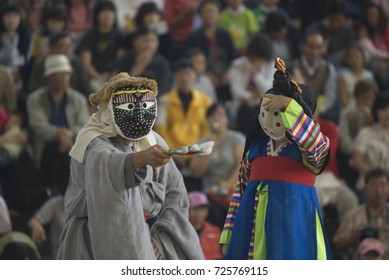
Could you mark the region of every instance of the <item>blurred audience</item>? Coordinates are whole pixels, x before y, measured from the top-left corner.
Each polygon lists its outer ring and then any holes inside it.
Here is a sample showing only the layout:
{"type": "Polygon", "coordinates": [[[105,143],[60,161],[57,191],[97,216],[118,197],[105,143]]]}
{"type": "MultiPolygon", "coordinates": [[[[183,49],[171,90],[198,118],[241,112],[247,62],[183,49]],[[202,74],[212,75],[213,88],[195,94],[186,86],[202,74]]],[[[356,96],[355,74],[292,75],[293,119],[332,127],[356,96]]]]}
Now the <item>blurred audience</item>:
{"type": "Polygon", "coordinates": [[[236,175],[239,169],[243,151],[245,139],[243,134],[228,128],[229,122],[225,106],[221,103],[215,103],[208,108],[206,115],[209,131],[208,135],[199,140],[200,143],[210,141],[214,141],[214,147],[212,153],[206,156],[195,155],[191,158],[190,165],[190,169],[191,175],[197,178],[203,178],[203,186],[202,191],[207,194],[210,200],[208,220],[222,229],[227,212],[232,193],[237,181],[236,175]],[[230,151],[228,154],[224,151],[230,151]]]}
{"type": "Polygon", "coordinates": [[[49,54],[49,42],[50,36],[62,31],[66,30],[67,24],[67,13],[64,7],[56,2],[47,1],[45,5],[42,12],[41,21],[41,25],[40,29],[32,34],[30,47],[28,53],[31,63],[42,60],[49,54]]]}
{"type": "MultiPolygon", "coordinates": [[[[6,112],[1,112],[0,115],[0,134],[0,166],[6,166],[11,159],[15,159],[16,160],[19,156],[26,143],[28,138],[26,133],[22,131],[22,125],[23,121],[21,116],[16,113],[6,114],[6,112]]],[[[0,106],[0,110],[4,110],[1,108],[0,106]]]]}
{"type": "Polygon", "coordinates": [[[158,48],[158,53],[162,55],[170,61],[172,61],[173,54],[171,50],[172,44],[172,39],[166,22],[163,17],[162,12],[158,7],[156,3],[148,1],[140,5],[134,19],[135,21],[136,28],[139,28],[143,26],[147,27],[155,31],[158,36],[159,45],[158,48]]]}
{"type": "Polygon", "coordinates": [[[144,26],[141,26],[134,32],[132,41],[134,49],[129,51],[119,58],[116,67],[116,72],[128,72],[130,76],[144,76],[155,79],[158,84],[158,89],[159,97],[171,89],[172,76],[169,62],[167,59],[157,52],[159,43],[157,34],[154,30],[144,26]]]}
{"type": "Polygon", "coordinates": [[[278,0],[264,0],[260,1],[252,1],[255,2],[254,7],[251,8],[255,16],[259,26],[262,31],[265,25],[266,27],[266,22],[268,15],[279,10],[279,9],[278,5],[280,1],[278,0]]]}
{"type": "Polygon", "coordinates": [[[381,260],[384,254],[385,250],[384,246],[380,240],[375,238],[369,237],[367,237],[361,241],[358,247],[358,253],[361,260],[381,260]]]}
{"type": "Polygon", "coordinates": [[[84,34],[92,28],[93,8],[94,1],[88,0],[65,0],[65,3],[67,11],[67,30],[75,34],[78,42],[84,34]]]}
{"type": "Polygon", "coordinates": [[[208,213],[208,201],[206,196],[204,193],[197,191],[193,191],[188,193],[189,203],[189,220],[199,235],[200,243],[202,249],[206,260],[218,260],[223,258],[219,244],[219,240],[221,232],[219,228],[213,225],[206,221],[208,213]]]}
{"type": "Polygon", "coordinates": [[[205,55],[201,49],[197,48],[189,49],[188,56],[192,63],[194,67],[196,74],[196,81],[194,85],[195,88],[200,91],[207,95],[213,102],[217,102],[217,96],[214,85],[211,80],[211,79],[207,74],[207,63],[205,55]]]}
{"type": "Polygon", "coordinates": [[[236,123],[238,130],[245,134],[247,125],[256,112],[262,96],[268,89],[272,88],[272,85],[274,70],[273,48],[271,39],[266,34],[257,34],[251,38],[248,44],[245,56],[240,57],[233,61],[230,70],[231,81],[230,86],[233,99],[233,108],[232,115],[236,123]]]}
{"type": "Polygon", "coordinates": [[[262,31],[269,35],[273,43],[274,56],[282,57],[286,64],[290,65],[292,61],[298,58],[300,54],[299,45],[301,38],[300,31],[291,24],[286,14],[282,10],[277,10],[268,14],[262,31]]]}
{"type": "MultiPolygon", "coordinates": [[[[383,51],[387,53],[389,50],[389,31],[388,20],[385,16],[383,9],[380,5],[372,1],[365,6],[363,12],[361,19],[362,24],[366,27],[367,31],[367,36],[372,42],[375,48],[379,50],[383,51]]],[[[389,83],[388,79],[389,75],[389,59],[382,59],[377,61],[373,69],[376,75],[376,79],[383,91],[389,91],[389,83]]]]}
{"type": "Polygon", "coordinates": [[[30,43],[30,35],[25,28],[23,20],[23,13],[20,7],[15,4],[7,4],[0,9],[0,64],[7,68],[13,74],[13,80],[17,90],[25,89],[27,85],[28,75],[28,50],[30,43]]]}
{"type": "Polygon", "coordinates": [[[318,119],[317,122],[319,123],[322,133],[328,137],[330,141],[330,149],[331,155],[327,166],[322,173],[317,176],[316,181],[317,192],[320,203],[320,205],[323,209],[328,206],[333,206],[335,209],[338,222],[341,222],[349,211],[357,206],[359,202],[357,196],[347,184],[340,176],[338,168],[337,157],[339,142],[339,135],[337,127],[333,122],[326,120],[318,119]]]}
{"type": "MultiPolygon", "coordinates": [[[[88,75],[79,57],[74,54],[74,44],[73,39],[70,33],[66,31],[62,31],[51,36],[49,41],[50,49],[49,53],[54,55],[61,54],[66,55],[69,60],[73,70],[71,76],[70,83],[74,89],[80,92],[87,97],[92,91],[89,81],[88,75]]],[[[29,91],[31,92],[47,84],[46,83],[43,73],[44,73],[44,69],[45,59],[34,64],[31,74],[29,84],[29,91]]]]}
{"type": "Polygon", "coordinates": [[[34,242],[38,245],[47,240],[50,240],[51,253],[48,257],[52,259],[56,259],[56,258],[60,244],[60,237],[65,221],[64,197],[61,195],[57,195],[59,196],[54,196],[46,201],[34,215],[30,218],[28,222],[28,226],[31,230],[32,238],[34,242]],[[44,226],[48,224],[50,225],[49,230],[50,235],[48,239],[44,226]]]}
{"type": "MultiPolygon", "coordinates": [[[[173,67],[174,75],[174,88],[168,93],[160,99],[158,115],[156,120],[155,129],[165,140],[170,148],[175,148],[195,144],[208,133],[208,127],[206,121],[206,110],[211,104],[211,99],[201,92],[194,88],[194,84],[196,79],[196,74],[193,65],[190,60],[185,57],[175,62],[173,67]]],[[[183,174],[187,189],[194,187],[198,187],[199,183],[195,181],[191,184],[192,180],[188,170],[190,157],[185,156],[173,156],[178,167],[183,174]]]]}
{"type": "Polygon", "coordinates": [[[380,167],[389,172],[389,95],[379,95],[373,103],[372,114],[374,122],[372,125],[362,128],[356,137],[352,152],[351,160],[352,165],[359,173],[359,181],[357,184],[357,189],[360,190],[363,186],[364,177],[369,170],[380,167]]]}
{"type": "Polygon", "coordinates": [[[341,114],[339,127],[340,147],[337,159],[341,175],[354,190],[358,175],[358,171],[350,165],[350,161],[356,137],[357,137],[361,129],[365,127],[373,124],[372,108],[375,99],[378,94],[378,89],[375,83],[369,80],[360,80],[355,86],[353,92],[355,103],[342,110],[341,114]]]}
{"type": "Polygon", "coordinates": [[[36,245],[29,236],[22,232],[12,231],[12,226],[10,217],[7,205],[0,192],[0,260],[37,260],[41,258],[36,245]]]}
{"type": "Polygon", "coordinates": [[[341,223],[333,239],[333,243],[336,249],[346,258],[358,259],[357,249],[360,241],[366,238],[376,238],[380,240],[384,246],[385,250],[385,255],[382,256],[383,259],[389,259],[388,249],[389,247],[389,207],[388,203],[389,193],[389,176],[387,172],[382,169],[371,169],[366,177],[364,192],[366,196],[366,202],[363,204],[349,211],[341,223]]]}
{"type": "Polygon", "coordinates": [[[324,43],[324,54],[327,59],[336,66],[338,67],[341,57],[345,52],[353,43],[356,37],[355,32],[347,18],[347,3],[343,0],[330,0],[332,1],[327,1],[324,7],[325,13],[324,18],[313,23],[307,28],[316,30],[323,35],[324,43]]]}
{"type": "Polygon", "coordinates": [[[91,80],[91,86],[93,91],[99,90],[102,84],[108,80],[113,75],[115,68],[115,64],[118,58],[123,52],[123,38],[122,34],[117,27],[117,20],[116,7],[112,2],[107,0],[108,1],[100,1],[94,6],[93,21],[93,27],[82,39],[79,46],[79,51],[82,62],[91,80]]]}
{"type": "Polygon", "coordinates": [[[328,61],[324,59],[324,39],[321,33],[317,31],[307,31],[300,46],[302,54],[300,58],[294,62],[294,67],[298,69],[302,75],[306,83],[317,96],[317,107],[315,117],[331,120],[338,124],[338,112],[332,111],[337,108],[338,98],[338,94],[336,76],[336,71],[334,65],[328,61]]]}
{"type": "Polygon", "coordinates": [[[172,39],[172,57],[173,61],[174,61],[185,56],[187,47],[188,39],[189,36],[192,31],[196,21],[195,21],[197,9],[201,0],[164,0],[164,18],[166,19],[172,39]]]}
{"type": "Polygon", "coordinates": [[[369,70],[365,68],[365,63],[364,54],[362,48],[357,45],[354,45],[348,49],[345,55],[345,68],[339,71],[338,82],[340,98],[341,112],[346,108],[355,104],[354,89],[357,83],[362,80],[371,80],[374,84],[374,78],[373,73],[369,70]]]}
{"type": "Polygon", "coordinates": [[[12,231],[12,226],[10,217],[7,205],[0,191],[0,237],[12,231]]]}
{"type": "Polygon", "coordinates": [[[4,108],[5,111],[9,113],[12,112],[16,111],[16,105],[17,107],[16,98],[16,94],[14,88],[14,84],[12,74],[4,67],[0,65],[0,84],[2,85],[0,89],[0,106],[4,108]]]}
{"type": "Polygon", "coordinates": [[[255,17],[254,13],[243,5],[243,0],[226,0],[226,7],[220,14],[219,22],[219,26],[229,31],[230,34],[233,41],[233,43],[238,55],[242,55],[245,53],[245,49],[250,37],[257,32],[258,32],[260,27],[255,17]]]}
{"type": "Polygon", "coordinates": [[[232,61],[235,57],[235,50],[231,36],[227,31],[219,27],[218,24],[220,16],[220,4],[218,0],[205,0],[200,3],[198,10],[203,24],[201,28],[192,32],[189,38],[189,45],[192,47],[198,47],[203,51],[207,59],[207,73],[211,79],[216,89],[218,97],[218,100],[225,101],[232,99],[231,98],[229,91],[229,80],[228,69],[232,61]]]}
{"type": "Polygon", "coordinates": [[[20,153],[23,151],[27,143],[28,138],[26,133],[22,129],[22,118],[17,112],[9,113],[9,114],[0,106],[0,192],[6,200],[9,206],[13,211],[20,212],[25,212],[27,208],[26,190],[24,173],[25,173],[19,160],[20,153]]]}
{"type": "Polygon", "coordinates": [[[46,177],[46,184],[57,187],[63,193],[67,186],[70,172],[69,169],[70,157],[68,153],[72,147],[77,133],[88,120],[88,110],[86,98],[80,93],[69,87],[70,76],[72,71],[72,68],[66,55],[58,55],[50,55],[45,61],[45,69],[44,76],[47,80],[47,86],[42,87],[30,94],[27,100],[27,107],[30,127],[32,131],[36,162],[38,167],[40,167],[46,177]]]}

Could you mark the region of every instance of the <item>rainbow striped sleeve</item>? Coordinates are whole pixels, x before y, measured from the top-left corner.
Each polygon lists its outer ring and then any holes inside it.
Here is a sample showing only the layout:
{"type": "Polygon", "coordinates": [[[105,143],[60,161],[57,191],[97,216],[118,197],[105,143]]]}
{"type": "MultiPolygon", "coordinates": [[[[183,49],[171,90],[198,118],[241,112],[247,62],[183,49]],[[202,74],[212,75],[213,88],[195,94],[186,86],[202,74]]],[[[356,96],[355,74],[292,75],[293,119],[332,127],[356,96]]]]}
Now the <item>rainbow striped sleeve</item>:
{"type": "Polygon", "coordinates": [[[329,151],[329,139],[321,133],[319,124],[310,118],[304,113],[302,108],[296,101],[292,99],[285,112],[281,112],[281,118],[287,130],[299,146],[304,156],[304,164],[316,173],[316,174],[320,172],[322,168],[329,151]]]}
{"type": "Polygon", "coordinates": [[[243,194],[248,183],[250,171],[250,164],[248,160],[248,152],[243,160],[242,160],[239,172],[239,176],[238,181],[235,187],[229,207],[224,226],[219,242],[221,244],[227,244],[229,243],[236,214],[238,208],[243,194]]]}

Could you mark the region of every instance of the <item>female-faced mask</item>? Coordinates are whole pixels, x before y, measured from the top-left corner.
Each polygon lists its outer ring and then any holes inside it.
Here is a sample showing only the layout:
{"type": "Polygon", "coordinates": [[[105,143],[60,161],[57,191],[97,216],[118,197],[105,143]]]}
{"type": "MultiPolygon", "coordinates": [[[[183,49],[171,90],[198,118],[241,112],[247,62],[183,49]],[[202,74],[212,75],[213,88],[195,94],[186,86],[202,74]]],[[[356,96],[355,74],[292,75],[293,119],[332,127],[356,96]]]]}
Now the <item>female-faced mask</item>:
{"type": "Polygon", "coordinates": [[[281,116],[281,112],[278,110],[266,110],[263,105],[263,101],[260,106],[260,109],[258,117],[259,122],[262,128],[267,135],[274,140],[279,141],[285,140],[286,138],[286,129],[282,121],[281,116]]]}

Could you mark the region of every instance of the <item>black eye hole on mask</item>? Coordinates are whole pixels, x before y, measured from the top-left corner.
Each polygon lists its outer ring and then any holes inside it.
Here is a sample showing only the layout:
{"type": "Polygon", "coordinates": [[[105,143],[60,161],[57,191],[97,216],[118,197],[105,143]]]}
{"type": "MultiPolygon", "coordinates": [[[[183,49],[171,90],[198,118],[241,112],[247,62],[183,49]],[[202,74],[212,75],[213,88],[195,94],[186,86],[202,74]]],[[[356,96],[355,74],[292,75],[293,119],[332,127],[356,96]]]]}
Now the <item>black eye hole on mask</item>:
{"type": "Polygon", "coordinates": [[[154,105],[156,103],[153,101],[143,101],[141,106],[145,109],[147,109],[154,105]]]}
{"type": "Polygon", "coordinates": [[[274,112],[274,115],[277,116],[278,116],[278,112],[274,112]]]}
{"type": "Polygon", "coordinates": [[[127,103],[124,103],[120,105],[116,106],[116,108],[124,110],[131,111],[135,109],[135,104],[131,102],[127,103]]]}

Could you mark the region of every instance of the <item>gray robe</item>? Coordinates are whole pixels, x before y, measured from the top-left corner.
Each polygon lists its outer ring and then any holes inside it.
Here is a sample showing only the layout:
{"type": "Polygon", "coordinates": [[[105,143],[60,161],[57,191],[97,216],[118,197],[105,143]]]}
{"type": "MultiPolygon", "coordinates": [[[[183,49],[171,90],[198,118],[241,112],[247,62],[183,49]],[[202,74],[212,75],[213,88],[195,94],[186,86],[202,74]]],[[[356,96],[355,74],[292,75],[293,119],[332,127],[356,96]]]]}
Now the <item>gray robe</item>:
{"type": "MultiPolygon", "coordinates": [[[[159,168],[159,182],[153,182],[153,172],[150,166],[140,169],[134,169],[132,165],[132,154],[125,151],[126,147],[120,137],[109,139],[100,135],[89,144],[82,164],[72,158],[70,167],[71,173],[69,184],[65,197],[65,208],[67,219],[61,237],[61,244],[58,255],[58,259],[136,259],[140,260],[155,259],[152,242],[158,247],[164,259],[204,259],[199,242],[198,236],[188,219],[188,199],[182,177],[173,161],[159,168]],[[144,218],[145,214],[149,216],[157,215],[158,219],[150,229],[144,218]]],[[[155,133],[158,144],[165,147],[168,145],[155,133]]]]}

